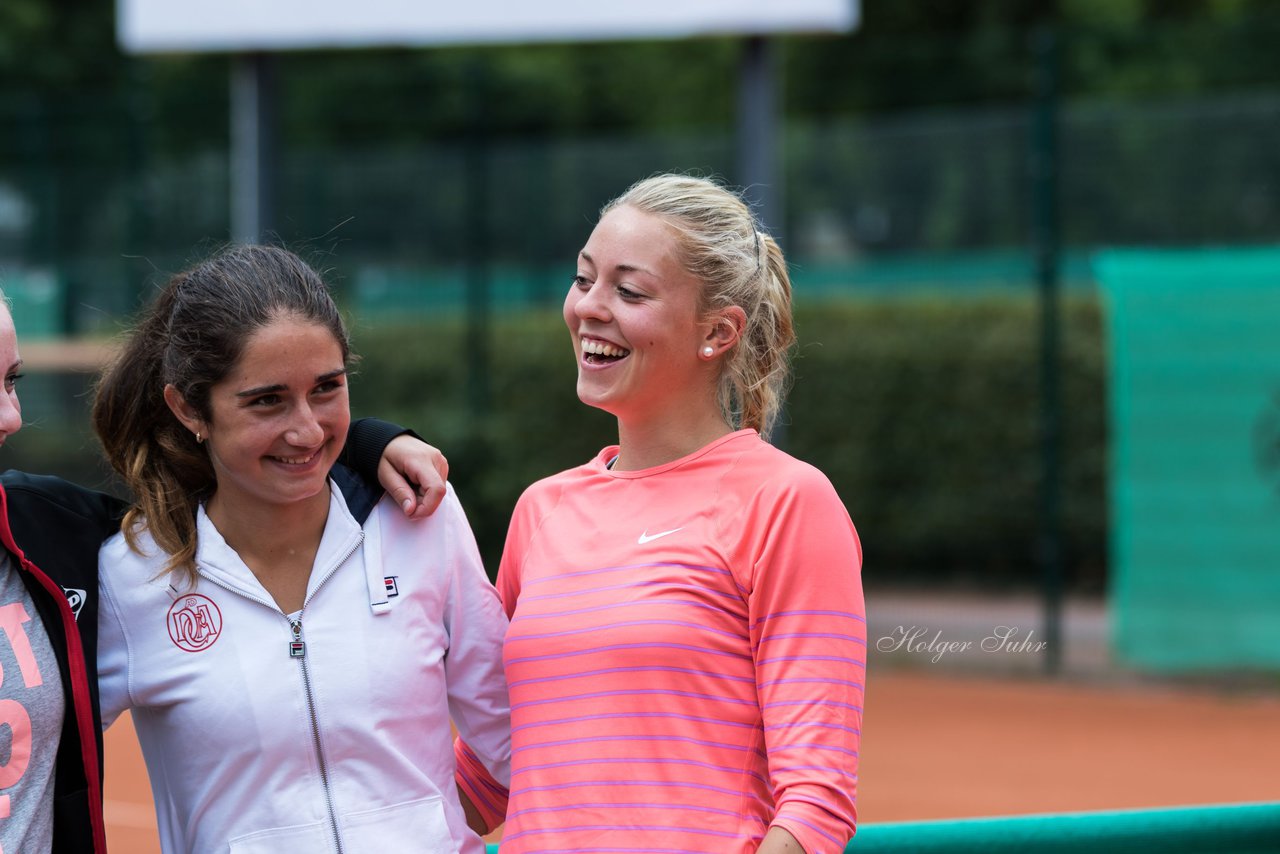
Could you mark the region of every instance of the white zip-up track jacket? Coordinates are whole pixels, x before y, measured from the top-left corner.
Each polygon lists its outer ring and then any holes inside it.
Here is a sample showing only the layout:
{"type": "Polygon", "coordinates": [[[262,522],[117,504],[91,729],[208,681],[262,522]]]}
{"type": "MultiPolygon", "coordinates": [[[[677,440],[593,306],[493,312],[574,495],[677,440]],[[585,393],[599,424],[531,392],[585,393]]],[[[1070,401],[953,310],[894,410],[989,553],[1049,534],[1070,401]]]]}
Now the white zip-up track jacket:
{"type": "Polygon", "coordinates": [[[498,780],[509,786],[509,704],[500,651],[508,620],[482,567],[473,536],[452,489],[433,517],[409,522],[394,502],[384,496],[361,525],[332,481],[330,511],[301,612],[285,615],[200,509],[198,517],[197,586],[190,591],[161,571],[165,558],[146,534],[141,557],[117,534],[100,551],[101,597],[99,671],[104,727],[130,708],[152,784],[163,852],[398,854],[402,852],[482,852],[485,847],[465,822],[456,791],[450,720],[498,780]]]}

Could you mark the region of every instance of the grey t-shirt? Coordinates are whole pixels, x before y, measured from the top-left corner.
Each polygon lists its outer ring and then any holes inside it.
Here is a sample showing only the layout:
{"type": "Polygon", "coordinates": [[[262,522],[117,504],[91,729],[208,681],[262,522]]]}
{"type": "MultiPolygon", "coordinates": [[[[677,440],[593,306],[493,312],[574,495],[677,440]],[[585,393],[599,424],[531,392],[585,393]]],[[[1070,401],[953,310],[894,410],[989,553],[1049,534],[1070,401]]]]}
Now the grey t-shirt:
{"type": "Polygon", "coordinates": [[[59,667],[45,629],[10,555],[0,548],[0,734],[0,847],[5,852],[39,852],[52,850],[53,797],[56,755],[65,713],[65,701],[59,667]]]}

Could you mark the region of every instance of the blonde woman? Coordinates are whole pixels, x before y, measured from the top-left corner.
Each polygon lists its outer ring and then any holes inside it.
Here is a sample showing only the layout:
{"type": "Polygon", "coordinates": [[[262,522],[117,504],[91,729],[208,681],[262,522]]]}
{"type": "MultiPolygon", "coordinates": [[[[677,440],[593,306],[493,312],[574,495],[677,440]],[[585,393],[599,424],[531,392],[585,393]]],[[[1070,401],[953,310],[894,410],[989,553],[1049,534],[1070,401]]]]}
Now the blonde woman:
{"type": "MultiPolygon", "coordinates": [[[[823,473],[764,441],[779,409],[793,338],[789,279],[782,253],[735,194],[708,180],[664,174],[638,183],[606,207],[579,257],[564,305],[583,402],[616,416],[619,440],[585,464],[531,485],[516,507],[496,583],[511,621],[504,652],[512,703],[512,770],[502,854],[542,851],[817,852],[840,852],[853,834],[866,649],[860,542],[844,506],[823,473]]],[[[471,793],[490,824],[503,820],[502,796],[492,787],[471,793]]],[[[457,747],[461,766],[479,770],[464,739],[457,747]]]]}

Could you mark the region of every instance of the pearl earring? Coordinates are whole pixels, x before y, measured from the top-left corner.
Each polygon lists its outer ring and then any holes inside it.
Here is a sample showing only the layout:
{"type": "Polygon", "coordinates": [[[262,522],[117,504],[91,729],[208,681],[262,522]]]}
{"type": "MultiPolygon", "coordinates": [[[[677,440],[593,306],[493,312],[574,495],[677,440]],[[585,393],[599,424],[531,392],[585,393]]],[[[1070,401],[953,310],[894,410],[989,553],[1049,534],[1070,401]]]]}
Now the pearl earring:
{"type": "Polygon", "coordinates": [[[202,433],[200,431],[196,431],[195,437],[197,444],[201,444],[203,441],[202,433]]]}
{"type": "Polygon", "coordinates": [[[701,353],[704,358],[711,358],[714,354],[714,349],[711,345],[703,346],[701,353]]]}

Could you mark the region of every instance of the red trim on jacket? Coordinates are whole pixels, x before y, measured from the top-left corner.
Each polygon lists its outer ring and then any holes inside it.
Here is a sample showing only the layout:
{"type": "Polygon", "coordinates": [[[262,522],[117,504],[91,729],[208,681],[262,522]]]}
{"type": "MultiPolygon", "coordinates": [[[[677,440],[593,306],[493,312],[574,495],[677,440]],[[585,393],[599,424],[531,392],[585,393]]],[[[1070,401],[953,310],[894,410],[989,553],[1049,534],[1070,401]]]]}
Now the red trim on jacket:
{"type": "Polygon", "coordinates": [[[88,786],[90,816],[93,827],[94,847],[105,854],[107,850],[97,749],[84,653],[78,629],[64,590],[26,557],[14,539],[10,528],[6,492],[0,486],[0,541],[19,561],[20,567],[29,573],[54,597],[67,643],[69,678],[73,694],[73,703],[88,786]]]}

